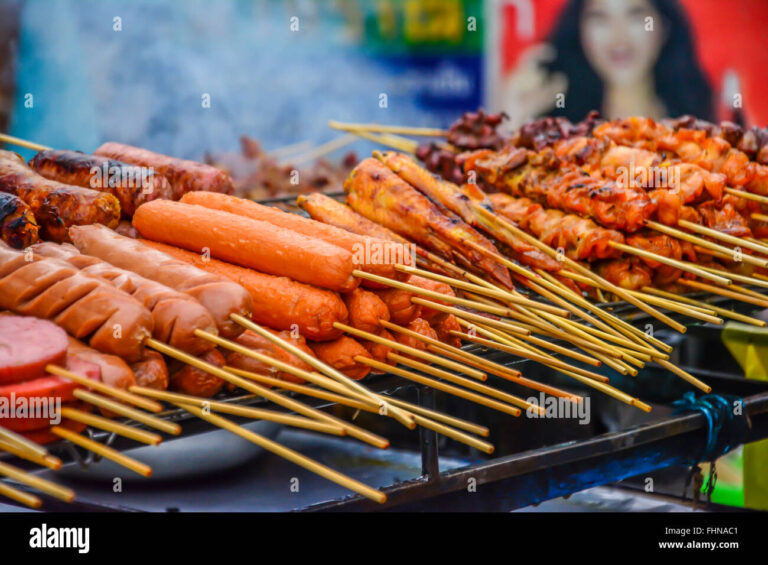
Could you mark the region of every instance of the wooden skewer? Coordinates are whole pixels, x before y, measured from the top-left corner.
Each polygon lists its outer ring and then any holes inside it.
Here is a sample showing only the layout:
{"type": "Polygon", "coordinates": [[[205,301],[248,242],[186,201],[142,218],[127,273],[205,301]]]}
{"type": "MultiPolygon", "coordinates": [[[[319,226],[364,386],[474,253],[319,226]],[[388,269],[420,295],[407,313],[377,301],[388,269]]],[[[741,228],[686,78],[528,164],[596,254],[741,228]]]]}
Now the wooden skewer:
{"type": "Polygon", "coordinates": [[[741,274],[701,265],[700,268],[717,274],[721,274],[730,278],[735,281],[763,288],[768,288],[768,281],[761,280],[752,276],[743,275],[741,274]]]}
{"type": "Polygon", "coordinates": [[[718,317],[709,314],[693,307],[682,305],[677,301],[659,297],[645,293],[636,291],[629,291],[633,294],[640,297],[649,303],[662,308],[682,314],[688,317],[711,323],[718,325],[722,325],[725,321],[718,317]]]}
{"type": "Polygon", "coordinates": [[[145,477],[150,477],[152,473],[152,469],[147,465],[125,455],[112,448],[90,439],[61,426],[54,426],[50,428],[51,432],[65,439],[116,463],[145,477]]]}
{"type": "MultiPolygon", "coordinates": [[[[318,375],[322,379],[326,379],[329,390],[339,390],[338,394],[317,388],[290,382],[280,379],[229,367],[224,368],[243,377],[253,379],[266,384],[308,396],[318,398],[346,406],[373,413],[379,413],[379,407],[363,397],[357,396],[353,398],[346,396],[350,391],[335,381],[318,375]]],[[[421,415],[487,438],[490,432],[488,428],[445,414],[423,408],[417,405],[402,401],[393,397],[388,397],[388,401],[412,413],[421,415]]]]}
{"type": "Polygon", "coordinates": [[[50,150],[52,148],[16,137],[5,134],[0,133],[0,141],[5,143],[18,146],[23,147],[37,151],[50,150]]]}
{"type": "Polygon", "coordinates": [[[752,219],[763,222],[768,222],[768,215],[757,213],[752,213],[751,216],[752,219]]]}
{"type": "MultiPolygon", "coordinates": [[[[679,239],[684,240],[704,248],[716,251],[729,257],[733,260],[734,256],[735,250],[718,244],[713,243],[708,240],[694,236],[684,231],[676,229],[654,221],[645,221],[646,225],[655,230],[679,239]]],[[[741,258],[743,262],[755,265],[761,267],[768,267],[768,259],[762,259],[746,254],[742,254],[741,258]]]]}
{"type": "Polygon", "coordinates": [[[108,410],[135,421],[172,435],[180,435],[182,430],[180,425],[149,415],[120,403],[82,389],[75,389],[74,396],[83,401],[108,410]]]}
{"type": "Polygon", "coordinates": [[[418,148],[418,144],[416,141],[401,137],[394,134],[383,133],[381,134],[376,134],[360,130],[354,130],[353,134],[373,142],[383,145],[391,147],[403,153],[414,154],[418,148]]]}
{"type": "Polygon", "coordinates": [[[416,425],[412,415],[396,407],[387,406],[385,398],[373,393],[360,384],[338,371],[277,336],[271,333],[259,325],[239,315],[232,314],[231,319],[244,327],[253,331],[297,357],[306,363],[327,376],[362,394],[384,406],[386,413],[391,416],[410,429],[414,429],[416,425]]]}
{"type": "Polygon", "coordinates": [[[380,504],[386,502],[385,494],[303,455],[280,444],[244,428],[225,418],[211,413],[206,413],[198,407],[191,404],[186,404],[178,402],[178,406],[190,412],[199,418],[207,421],[221,428],[231,432],[295,464],[380,504]]]}
{"type": "Polygon", "coordinates": [[[700,306],[708,308],[712,310],[719,315],[759,327],[766,327],[765,321],[738,313],[725,308],[692,299],[688,297],[676,295],[675,294],[650,287],[645,287],[641,290],[649,294],[656,294],[663,297],[673,298],[675,300],[695,306],[700,306]]]}
{"type": "Polygon", "coordinates": [[[213,410],[219,412],[242,417],[273,422],[286,425],[339,436],[347,435],[342,426],[280,412],[207,399],[184,394],[161,391],[163,400],[173,403],[179,402],[213,410]]]}
{"type": "Polygon", "coordinates": [[[761,293],[745,287],[738,285],[731,285],[728,289],[738,292],[754,297],[761,300],[766,300],[768,297],[761,293]]]}
{"type": "Polygon", "coordinates": [[[39,457],[44,457],[48,455],[48,452],[46,448],[32,441],[17,433],[0,426],[0,439],[17,446],[18,448],[31,454],[33,454],[39,457]]]}
{"type": "Polygon", "coordinates": [[[72,489],[62,486],[43,478],[23,471],[6,463],[0,462],[0,474],[59,499],[69,503],[73,501],[75,497],[75,493],[72,489]]]}
{"type": "Polygon", "coordinates": [[[46,365],[46,372],[66,378],[84,387],[89,388],[127,403],[155,413],[160,413],[163,409],[161,404],[136,395],[129,392],[83,376],[58,366],[52,365],[46,365]]]}
{"type": "Polygon", "coordinates": [[[476,314],[422,299],[417,297],[412,297],[411,302],[425,306],[446,313],[453,314],[458,318],[465,319],[471,321],[487,323],[493,326],[515,334],[530,335],[530,331],[520,326],[501,320],[489,318],[476,314]]]}
{"type": "Polygon", "coordinates": [[[733,189],[735,188],[726,187],[723,191],[727,193],[744,199],[751,200],[765,204],[768,204],[768,197],[756,194],[741,190],[733,189]]]}
{"type": "MultiPolygon", "coordinates": [[[[421,334],[404,327],[382,319],[378,323],[386,329],[407,335],[415,339],[434,346],[451,351],[457,355],[463,358],[464,361],[473,361],[481,365],[492,366],[496,364],[458,348],[442,342],[436,339],[421,334]]],[[[520,376],[521,372],[502,366],[498,366],[497,368],[506,372],[510,372],[515,374],[515,376],[520,376]]]]}
{"type": "Polygon", "coordinates": [[[355,356],[355,361],[359,363],[368,365],[379,370],[385,371],[418,383],[470,401],[515,416],[521,416],[521,410],[515,407],[452,385],[437,380],[422,376],[398,367],[394,367],[367,357],[359,356],[355,356]]]}
{"type": "Polygon", "coordinates": [[[158,445],[163,440],[160,435],[148,432],[98,416],[68,407],[61,407],[61,414],[64,418],[86,424],[93,427],[103,430],[150,445],[158,445]]]}
{"type": "Polygon", "coordinates": [[[38,509],[42,506],[42,502],[38,497],[12,487],[0,481],[0,495],[1,495],[34,509],[38,509]]]}
{"type": "Polygon", "coordinates": [[[754,297],[744,293],[726,289],[718,286],[706,284],[701,282],[684,279],[678,279],[678,283],[688,287],[709,292],[765,308],[768,307],[768,300],[754,297]]]}
{"type": "Polygon", "coordinates": [[[0,450],[10,453],[18,457],[48,468],[54,470],[58,470],[62,467],[62,462],[59,458],[52,455],[48,455],[41,457],[34,453],[25,450],[18,445],[4,440],[0,440],[0,450]]]}
{"type": "Polygon", "coordinates": [[[312,148],[313,145],[311,141],[307,140],[302,141],[277,148],[273,150],[267,151],[266,156],[274,158],[281,158],[291,154],[304,152],[312,148]]]}
{"type": "MultiPolygon", "coordinates": [[[[158,345],[152,345],[162,352],[169,351],[169,355],[174,356],[179,360],[203,370],[237,386],[253,394],[263,397],[272,402],[307,417],[336,424],[339,422],[329,415],[297,401],[231,373],[195,357],[176,350],[158,341],[158,345]]],[[[349,424],[345,429],[348,435],[385,450],[389,445],[389,441],[369,433],[349,424]]],[[[157,397],[156,393],[161,391],[143,392],[144,395],[157,397]]]]}
{"type": "Polygon", "coordinates": [[[382,337],[372,333],[360,330],[339,322],[335,322],[334,327],[357,337],[383,345],[399,351],[425,360],[454,370],[482,381],[487,380],[487,375],[463,364],[455,362],[421,350],[382,337]]]}
{"type": "Polygon", "coordinates": [[[292,157],[290,161],[292,165],[297,165],[309,161],[315,160],[323,156],[352,143],[358,138],[355,135],[347,134],[331,140],[307,151],[306,153],[292,157]]]}
{"type": "Polygon", "coordinates": [[[710,393],[713,388],[687,372],[666,360],[654,360],[657,364],[668,370],[706,393],[710,393]]]}
{"type": "Polygon", "coordinates": [[[615,294],[660,321],[679,331],[681,325],[669,317],[659,312],[654,308],[631,296],[622,289],[599,276],[577,262],[565,256],[558,255],[557,251],[530,235],[508,220],[483,208],[478,205],[477,210],[524,240],[556,260],[561,256],[564,265],[599,282],[615,294]]]}
{"type": "Polygon", "coordinates": [[[752,242],[744,238],[733,236],[705,226],[682,219],[678,221],[678,226],[686,228],[691,231],[717,239],[731,244],[749,249],[762,254],[768,254],[768,246],[752,242]]]}
{"type": "Polygon", "coordinates": [[[467,307],[476,310],[503,316],[507,316],[510,309],[506,307],[492,306],[478,302],[444,294],[417,286],[358,270],[354,270],[353,275],[360,278],[377,282],[392,287],[408,291],[414,294],[425,296],[437,300],[467,307]]]}
{"type": "Polygon", "coordinates": [[[608,241],[610,246],[625,253],[635,255],[661,263],[695,275],[701,278],[707,279],[717,283],[727,285],[731,284],[731,280],[708,272],[684,262],[662,256],[658,254],[613,241],[608,241]]]}
{"type": "Polygon", "coordinates": [[[528,402],[518,397],[496,389],[481,383],[476,382],[440,369],[394,353],[388,353],[387,358],[392,361],[452,383],[496,399],[508,404],[513,405],[527,410],[529,409],[543,412],[540,406],[535,406],[528,402]]]}
{"type": "Polygon", "coordinates": [[[570,313],[566,310],[530,299],[520,295],[505,291],[499,288],[491,288],[449,277],[418,268],[405,265],[396,265],[396,269],[409,274],[414,274],[419,276],[448,284],[456,288],[470,291],[476,294],[484,295],[504,301],[508,303],[524,305],[534,309],[543,310],[556,315],[564,317],[570,316],[570,313]]]}
{"type": "Polygon", "coordinates": [[[445,137],[448,131],[438,128],[401,126],[387,125],[372,123],[367,124],[351,123],[345,123],[329,119],[328,126],[333,129],[345,131],[366,131],[376,133],[392,133],[406,135],[433,137],[445,137]]]}
{"type": "Polygon", "coordinates": [[[468,333],[451,330],[451,334],[466,340],[470,341],[493,348],[521,357],[529,359],[547,365],[571,371],[587,378],[602,382],[607,382],[607,377],[563,362],[553,357],[540,354],[535,352],[529,348],[512,347],[498,342],[478,337],[468,333]]]}
{"type": "MultiPolygon", "coordinates": [[[[548,394],[562,398],[567,398],[575,402],[579,402],[583,399],[576,395],[548,385],[519,376],[512,374],[506,374],[490,367],[486,367],[478,366],[488,372],[506,380],[514,382],[522,386],[548,394]]],[[[449,350],[445,350],[437,346],[428,345],[428,349],[435,351],[435,352],[449,357],[454,354],[449,350]]],[[[499,367],[507,368],[506,366],[496,364],[499,367]]]]}

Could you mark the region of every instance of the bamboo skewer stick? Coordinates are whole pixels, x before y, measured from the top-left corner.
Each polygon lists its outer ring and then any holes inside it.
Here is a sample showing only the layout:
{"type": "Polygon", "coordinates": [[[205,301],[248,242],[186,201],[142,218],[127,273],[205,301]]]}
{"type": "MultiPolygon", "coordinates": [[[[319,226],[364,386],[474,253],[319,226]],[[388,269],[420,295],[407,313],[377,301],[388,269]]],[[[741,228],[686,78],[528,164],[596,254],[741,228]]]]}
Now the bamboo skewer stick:
{"type": "MultiPolygon", "coordinates": [[[[548,394],[562,398],[567,398],[573,401],[578,402],[581,398],[573,394],[554,387],[513,374],[506,373],[491,367],[485,367],[478,365],[477,367],[506,380],[514,382],[522,386],[548,394]]],[[[451,357],[455,353],[437,346],[428,345],[428,349],[445,356],[451,357]]],[[[508,368],[502,365],[496,364],[497,367],[508,368]]],[[[517,370],[515,373],[520,374],[517,370]]]]}
{"type": "Polygon", "coordinates": [[[728,243],[755,251],[762,254],[768,254],[768,246],[752,242],[744,238],[734,236],[705,226],[682,219],[678,221],[678,226],[686,228],[691,231],[717,239],[728,243]]]}
{"type": "Polygon", "coordinates": [[[18,457],[53,470],[57,470],[61,468],[62,462],[59,458],[52,455],[48,455],[41,457],[34,453],[25,450],[18,445],[4,440],[0,440],[0,451],[5,451],[18,457]]]}
{"type": "Polygon", "coordinates": [[[284,157],[291,154],[305,152],[313,147],[312,142],[308,140],[304,140],[299,142],[298,142],[267,151],[266,155],[275,159],[284,157]]]}
{"type": "Polygon", "coordinates": [[[418,143],[409,139],[400,137],[393,134],[384,133],[380,134],[376,134],[361,130],[356,130],[352,132],[355,135],[379,144],[391,147],[403,153],[414,154],[418,147],[418,143]]]}
{"type": "Polygon", "coordinates": [[[635,255],[661,263],[695,275],[698,277],[710,280],[717,283],[727,285],[732,284],[729,279],[710,273],[690,264],[663,256],[641,249],[633,247],[613,241],[608,241],[610,246],[625,253],[635,255]]]}
{"type": "Polygon", "coordinates": [[[567,310],[559,308],[530,299],[520,295],[505,291],[499,288],[491,288],[473,283],[463,281],[419,268],[403,265],[395,265],[397,270],[410,274],[414,274],[419,276],[448,284],[456,288],[470,291],[474,293],[491,297],[510,304],[522,305],[527,306],[533,309],[542,310],[559,316],[566,317],[570,315],[567,310]]]}
{"type": "Polygon", "coordinates": [[[20,449],[31,454],[33,454],[39,457],[45,457],[49,454],[46,448],[32,441],[17,433],[0,426],[0,439],[16,446],[20,449]]]}
{"type": "Polygon", "coordinates": [[[727,193],[744,199],[751,200],[765,204],[768,204],[768,197],[745,191],[734,189],[735,188],[726,187],[723,191],[727,193]]]}
{"type": "Polygon", "coordinates": [[[707,271],[726,276],[735,281],[763,288],[768,288],[768,281],[761,280],[752,276],[744,275],[702,265],[698,267],[707,271]]]}
{"type": "Polygon", "coordinates": [[[706,393],[710,393],[713,388],[687,372],[666,360],[655,360],[656,363],[706,393]]]}
{"type": "Polygon", "coordinates": [[[498,401],[437,380],[422,376],[412,372],[377,361],[373,359],[361,356],[357,356],[353,359],[359,363],[368,365],[379,370],[385,371],[415,382],[470,401],[514,416],[520,416],[521,410],[513,406],[498,401]]]}
{"type": "Polygon", "coordinates": [[[77,389],[73,392],[75,397],[88,403],[103,408],[140,423],[172,435],[180,435],[182,430],[180,425],[144,413],[117,402],[82,389],[77,389]]]}
{"type": "MultiPolygon", "coordinates": [[[[249,392],[255,394],[283,407],[307,417],[337,424],[337,420],[325,413],[269,389],[249,380],[244,379],[190,355],[175,350],[159,342],[154,347],[163,352],[170,350],[170,354],[179,360],[201,369],[249,392]]],[[[389,441],[351,425],[345,425],[345,429],[348,435],[375,446],[384,449],[389,446],[389,441]]],[[[150,397],[154,394],[149,392],[142,392],[150,397]]]]}
{"type": "MultiPolygon", "coordinates": [[[[684,240],[704,248],[724,254],[734,260],[734,256],[735,250],[718,244],[713,243],[705,239],[694,236],[686,232],[665,225],[654,221],[645,221],[646,225],[655,230],[679,239],[684,240]]],[[[749,263],[761,267],[768,267],[768,259],[762,259],[746,254],[742,254],[742,262],[749,263]]]]}
{"type": "Polygon", "coordinates": [[[764,300],[768,299],[765,295],[759,292],[737,285],[731,285],[728,289],[751,296],[758,299],[764,300]]]}
{"type": "Polygon", "coordinates": [[[379,336],[375,334],[357,329],[347,325],[335,322],[334,327],[357,337],[383,345],[399,351],[451,369],[482,381],[487,380],[487,375],[463,364],[455,362],[421,350],[379,336]]]}
{"type": "Polygon", "coordinates": [[[46,365],[46,371],[50,373],[70,380],[85,387],[133,405],[155,413],[160,413],[163,409],[162,405],[124,390],[88,378],[63,368],[53,365],[46,365]]]}
{"type": "Polygon", "coordinates": [[[764,222],[768,222],[768,215],[757,213],[751,213],[751,218],[755,220],[764,222]]]}
{"type": "Polygon", "coordinates": [[[765,308],[768,307],[768,299],[755,297],[744,293],[726,289],[721,287],[684,279],[677,280],[677,282],[682,285],[727,297],[737,300],[765,308]]]}
{"type": "Polygon", "coordinates": [[[353,275],[360,278],[377,282],[391,287],[400,289],[437,300],[463,306],[477,310],[502,316],[506,316],[510,308],[497,306],[492,306],[474,301],[448,295],[406,283],[358,270],[354,270],[353,275]]]}
{"type": "MultiPolygon", "coordinates": [[[[482,358],[465,351],[460,348],[446,344],[436,339],[421,334],[404,327],[382,319],[378,323],[386,329],[406,335],[423,342],[444,349],[451,351],[462,358],[465,362],[470,361],[488,366],[494,366],[495,364],[482,358]]],[[[518,371],[500,366],[495,368],[497,368],[506,372],[511,372],[518,376],[522,374],[518,371]]]]}
{"type": "MultiPolygon", "coordinates": [[[[662,322],[679,331],[680,325],[670,318],[626,293],[620,288],[597,275],[577,262],[563,255],[562,260],[566,266],[599,282],[607,287],[609,291],[613,293],[662,322]]],[[[476,209],[482,214],[496,222],[509,231],[523,239],[527,242],[556,259],[559,257],[557,251],[535,238],[531,236],[510,221],[500,216],[488,211],[478,205],[476,209]]]]}
{"type": "Polygon", "coordinates": [[[0,495],[1,495],[34,509],[38,509],[42,506],[42,502],[38,497],[12,487],[0,481],[0,495]]]}
{"type": "Polygon", "coordinates": [[[52,148],[16,137],[5,134],[0,133],[0,142],[2,142],[13,145],[26,148],[37,151],[50,150],[52,148]]]}
{"type": "Polygon", "coordinates": [[[208,408],[214,411],[242,417],[273,422],[299,428],[340,436],[346,435],[342,426],[280,412],[207,399],[179,393],[172,393],[165,391],[159,391],[166,393],[160,396],[165,401],[173,403],[179,402],[193,405],[203,408],[208,408]]]}
{"type": "Polygon", "coordinates": [[[8,464],[0,462],[0,474],[54,497],[69,503],[73,501],[75,497],[75,493],[71,488],[64,487],[46,479],[30,474],[8,464]]]}
{"type": "Polygon", "coordinates": [[[49,430],[58,436],[114,462],[145,477],[149,477],[152,473],[152,469],[147,465],[125,455],[112,448],[85,437],[66,428],[59,426],[53,426],[49,430]]]}
{"type": "Polygon", "coordinates": [[[131,439],[150,445],[158,445],[163,440],[160,435],[148,432],[98,416],[68,407],[61,407],[61,414],[64,418],[78,422],[131,439]]]}
{"type": "Polygon", "coordinates": [[[190,412],[199,418],[207,421],[221,428],[231,432],[293,463],[380,504],[386,502],[385,494],[362,483],[338,472],[278,443],[246,429],[223,417],[211,413],[207,414],[197,406],[178,402],[178,406],[190,412]]]}
{"type": "MultiPolygon", "coordinates": [[[[350,391],[327,377],[319,377],[326,380],[329,390],[338,390],[338,393],[330,392],[317,388],[290,382],[275,378],[229,367],[224,368],[246,378],[250,378],[266,384],[308,396],[325,400],[346,406],[373,413],[378,413],[378,406],[363,397],[357,396],[352,397],[346,396],[350,391]]],[[[490,432],[488,428],[445,414],[423,408],[416,405],[389,396],[388,401],[399,406],[405,410],[443,423],[487,438],[490,432]]]]}
{"type": "Polygon", "coordinates": [[[649,294],[656,294],[663,297],[671,298],[684,303],[689,304],[693,307],[700,306],[708,308],[712,310],[719,315],[759,327],[766,327],[766,322],[762,320],[731,311],[725,308],[707,303],[695,300],[688,297],[676,295],[672,293],[650,287],[645,287],[641,290],[649,294]]]}
{"type": "Polygon", "coordinates": [[[394,353],[389,353],[387,356],[389,360],[404,365],[422,372],[471,390],[511,405],[526,409],[540,410],[540,407],[534,405],[520,398],[489,386],[451,373],[443,370],[405,357],[394,353]]]}
{"type": "Polygon", "coordinates": [[[606,381],[606,377],[598,374],[563,362],[553,357],[534,352],[529,348],[512,347],[507,345],[475,336],[468,333],[451,330],[450,333],[463,339],[503,351],[510,354],[525,358],[544,364],[571,371],[582,376],[593,380],[602,382],[606,381]]]}
{"type": "MultiPolygon", "coordinates": [[[[354,142],[358,138],[350,133],[331,140],[311,149],[304,154],[296,155],[290,158],[291,165],[296,165],[315,160],[354,142]]],[[[287,161],[283,157],[282,162],[287,161]]]]}
{"type": "Polygon", "coordinates": [[[446,313],[453,314],[458,318],[479,322],[484,322],[504,330],[517,334],[530,335],[531,331],[517,325],[501,320],[497,320],[441,304],[416,297],[412,297],[411,302],[425,306],[446,313]]]}
{"type": "Polygon", "coordinates": [[[334,120],[329,120],[327,125],[333,129],[345,131],[366,131],[376,133],[392,133],[404,135],[422,136],[429,137],[445,137],[448,131],[438,128],[418,127],[387,125],[374,123],[365,124],[357,123],[345,123],[334,120]]]}
{"type": "Polygon", "coordinates": [[[390,415],[409,429],[413,429],[416,425],[412,415],[396,407],[388,406],[384,398],[373,393],[363,386],[345,375],[275,335],[248,319],[232,313],[231,319],[246,328],[253,331],[289,352],[317,370],[361,394],[379,403],[385,409],[386,414],[390,415]]]}

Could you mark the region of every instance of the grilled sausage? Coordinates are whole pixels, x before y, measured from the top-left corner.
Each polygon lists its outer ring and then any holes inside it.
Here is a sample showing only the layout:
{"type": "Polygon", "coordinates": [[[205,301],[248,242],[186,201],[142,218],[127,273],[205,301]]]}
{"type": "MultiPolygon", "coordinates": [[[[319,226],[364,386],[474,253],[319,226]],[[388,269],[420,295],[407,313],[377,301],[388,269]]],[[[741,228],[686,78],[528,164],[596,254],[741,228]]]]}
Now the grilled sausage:
{"type": "MultiPolygon", "coordinates": [[[[210,398],[219,393],[224,385],[224,381],[218,377],[199,369],[174,360],[169,368],[170,376],[170,390],[203,398],[210,398]]],[[[225,359],[219,350],[215,349],[204,354],[200,359],[218,367],[224,367],[225,359]]]]}
{"type": "MultiPolygon", "coordinates": [[[[314,370],[310,365],[276,345],[269,340],[248,329],[235,340],[238,344],[293,366],[310,372],[314,370]]],[[[299,383],[305,382],[301,378],[286,372],[277,370],[272,366],[237,352],[230,351],[225,353],[227,365],[240,369],[260,374],[273,375],[287,381],[299,383]]],[[[275,335],[290,343],[314,358],[314,354],[303,337],[293,338],[290,332],[284,331],[279,332],[268,330],[275,335]]]]}
{"type": "Polygon", "coordinates": [[[201,255],[179,248],[143,239],[142,243],[212,274],[224,276],[240,284],[250,293],[253,303],[253,312],[252,319],[256,322],[278,330],[290,330],[297,329],[302,336],[315,341],[336,339],[343,333],[334,327],[335,322],[347,323],[348,317],[347,307],[336,293],[294,281],[286,277],[277,277],[214,259],[204,259],[201,255]]]}
{"type": "MultiPolygon", "coordinates": [[[[100,368],[100,374],[102,382],[115,387],[126,390],[137,383],[134,373],[127,363],[121,358],[115,355],[100,352],[86,345],[74,338],[70,337],[69,342],[68,352],[72,355],[96,365],[100,368]]],[[[145,351],[144,355],[150,352],[145,351]]]]}
{"type": "Polygon", "coordinates": [[[32,247],[34,253],[47,257],[53,257],[65,260],[86,274],[102,278],[117,288],[131,295],[141,303],[152,313],[153,323],[153,336],[157,339],[196,356],[212,349],[214,345],[208,341],[197,337],[194,330],[198,329],[217,334],[216,324],[210,312],[191,296],[139,275],[112,265],[95,257],[81,254],[74,246],[67,244],[60,245],[50,242],[42,242],[32,247]]]}
{"type": "Polygon", "coordinates": [[[140,386],[160,390],[167,390],[169,383],[169,372],[163,356],[155,351],[147,350],[141,360],[131,365],[131,369],[136,377],[136,383],[140,386]]]}
{"type": "Polygon", "coordinates": [[[227,278],[207,273],[193,266],[144,245],[139,241],[124,237],[102,226],[95,225],[72,227],[71,236],[76,247],[84,254],[97,257],[113,265],[133,272],[196,298],[213,316],[221,336],[230,339],[238,336],[244,329],[230,319],[230,314],[238,314],[246,317],[250,316],[252,309],[251,297],[243,287],[227,278]]]}
{"type": "Polygon", "coordinates": [[[143,237],[198,252],[208,249],[215,258],[278,276],[286,276],[298,281],[342,292],[352,291],[360,282],[352,275],[356,267],[351,253],[333,244],[264,222],[226,212],[178,202],[155,200],[141,206],[134,215],[133,224],[143,237]]]}
{"type": "MultiPolygon", "coordinates": [[[[320,239],[350,251],[363,271],[393,279],[405,280],[408,275],[394,269],[396,264],[413,265],[415,260],[408,246],[391,241],[353,234],[345,230],[291,213],[233,196],[208,192],[189,192],[182,198],[181,202],[223,211],[265,222],[311,237],[320,239]]],[[[383,288],[382,284],[364,280],[362,284],[370,285],[374,288],[383,288]]]]}
{"type": "Polygon", "coordinates": [[[415,304],[410,299],[415,295],[407,290],[397,289],[391,289],[382,291],[375,291],[379,297],[388,307],[390,314],[390,320],[394,323],[401,325],[406,325],[421,315],[422,309],[421,305],[415,304]]]}
{"type": "Polygon", "coordinates": [[[29,206],[40,227],[41,238],[58,242],[69,241],[67,231],[70,226],[99,223],[112,227],[116,226],[120,217],[120,203],[114,195],[81,187],[73,186],[46,179],[30,168],[17,154],[7,151],[0,151],[0,191],[16,195],[29,206]]]}
{"type": "MultiPolygon", "coordinates": [[[[361,340],[360,343],[369,353],[374,359],[380,362],[394,365],[394,363],[388,359],[388,354],[394,351],[392,348],[386,345],[371,341],[361,340]]],[[[384,329],[380,329],[377,333],[378,336],[384,338],[384,339],[395,340],[391,333],[384,329]]],[[[372,368],[372,372],[376,373],[380,373],[382,372],[372,368]]]]}
{"type": "Polygon", "coordinates": [[[39,229],[30,207],[18,197],[4,192],[0,192],[0,239],[16,249],[23,249],[37,241],[39,229]]]}
{"type": "Polygon", "coordinates": [[[463,330],[454,314],[440,313],[429,321],[430,325],[436,332],[440,341],[457,348],[462,346],[461,338],[450,333],[452,331],[463,331],[463,330]]]}
{"type": "Polygon", "coordinates": [[[156,173],[165,177],[171,185],[174,200],[178,199],[184,194],[191,191],[210,191],[231,194],[235,191],[231,178],[224,172],[211,166],[192,161],[179,159],[153,152],[148,150],[113,142],[107,142],[95,151],[94,155],[106,157],[127,163],[147,167],[152,167],[156,173]]]}
{"type": "Polygon", "coordinates": [[[29,166],[45,178],[66,184],[88,188],[113,194],[119,201],[123,217],[131,218],[137,207],[143,203],[157,198],[170,199],[173,195],[169,182],[165,177],[159,174],[155,175],[153,171],[105,157],[66,150],[45,150],[40,152],[29,162],[29,166]]]}
{"type": "Polygon", "coordinates": [[[351,293],[345,294],[343,298],[349,312],[349,324],[354,327],[360,330],[372,333],[376,333],[380,328],[379,320],[390,321],[390,313],[388,307],[375,293],[358,288],[351,293]]]}
{"type": "Polygon", "coordinates": [[[370,371],[370,367],[366,365],[356,362],[353,358],[359,355],[365,357],[372,358],[371,354],[357,341],[347,336],[344,336],[336,340],[327,342],[319,342],[309,343],[310,347],[318,358],[325,363],[336,369],[350,378],[357,380],[364,378],[370,371]]]}
{"type": "MultiPolygon", "coordinates": [[[[452,288],[447,284],[442,282],[436,281],[415,275],[411,275],[406,283],[431,291],[440,293],[448,296],[455,297],[456,295],[452,288]]],[[[442,313],[431,308],[424,306],[419,317],[427,321],[431,321],[431,319],[442,313]]],[[[451,303],[434,300],[434,301],[447,306],[451,306],[451,303]]]]}
{"type": "MultiPolygon", "coordinates": [[[[433,329],[427,321],[421,318],[416,318],[407,325],[407,328],[412,331],[433,339],[438,340],[438,333],[433,329]]],[[[400,343],[422,351],[427,350],[427,344],[424,342],[406,334],[401,333],[397,333],[396,340],[400,343]]],[[[420,360],[415,357],[402,353],[403,356],[411,358],[415,360],[420,360]]]]}
{"type": "Polygon", "coordinates": [[[64,261],[25,254],[0,243],[0,307],[22,315],[34,316],[51,320],[75,337],[81,338],[88,337],[90,345],[100,351],[118,355],[132,362],[142,357],[144,340],[152,334],[152,320],[150,312],[133,298],[100,279],[85,275],[64,261]]]}

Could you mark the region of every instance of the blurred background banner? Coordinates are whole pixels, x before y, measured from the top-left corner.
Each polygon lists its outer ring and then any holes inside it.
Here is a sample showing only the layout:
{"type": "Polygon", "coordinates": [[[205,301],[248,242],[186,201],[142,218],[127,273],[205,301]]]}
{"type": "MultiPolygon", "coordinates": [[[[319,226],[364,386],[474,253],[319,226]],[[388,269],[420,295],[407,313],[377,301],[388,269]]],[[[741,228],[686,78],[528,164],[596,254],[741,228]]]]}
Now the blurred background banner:
{"type": "MultiPolygon", "coordinates": [[[[659,117],[692,113],[704,119],[729,119],[748,125],[768,125],[768,99],[759,92],[768,77],[768,2],[762,0],[305,0],[0,0],[0,130],[48,145],[90,151],[106,140],[125,142],[180,157],[202,159],[206,155],[238,151],[244,134],[268,150],[299,142],[319,144],[338,136],[326,126],[330,120],[446,127],[464,111],[483,105],[490,111],[507,111],[510,128],[539,115],[558,114],[577,120],[594,108],[611,117],[635,114],[659,117]]],[[[361,155],[371,147],[360,143],[354,147],[361,155]]]]}

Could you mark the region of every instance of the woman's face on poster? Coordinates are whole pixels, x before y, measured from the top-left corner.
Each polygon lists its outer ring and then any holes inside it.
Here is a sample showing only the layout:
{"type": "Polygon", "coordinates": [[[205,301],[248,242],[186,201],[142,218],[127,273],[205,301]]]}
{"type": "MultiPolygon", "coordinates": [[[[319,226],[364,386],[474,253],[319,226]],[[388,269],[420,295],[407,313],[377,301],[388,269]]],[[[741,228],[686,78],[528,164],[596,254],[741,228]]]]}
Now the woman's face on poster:
{"type": "Polygon", "coordinates": [[[651,73],[662,46],[664,33],[660,16],[649,0],[587,0],[580,21],[582,47],[588,60],[595,71],[605,83],[616,85],[630,85],[644,79],[651,73]]]}

